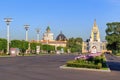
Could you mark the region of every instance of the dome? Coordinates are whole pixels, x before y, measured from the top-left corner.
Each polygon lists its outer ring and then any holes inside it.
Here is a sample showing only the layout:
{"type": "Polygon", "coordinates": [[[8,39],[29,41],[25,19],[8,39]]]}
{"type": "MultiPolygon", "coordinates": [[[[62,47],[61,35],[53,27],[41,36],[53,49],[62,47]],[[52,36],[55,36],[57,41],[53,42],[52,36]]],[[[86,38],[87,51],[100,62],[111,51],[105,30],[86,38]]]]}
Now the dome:
{"type": "Polygon", "coordinates": [[[66,41],[67,39],[63,33],[62,32],[57,36],[56,40],[59,41],[66,41]]]}
{"type": "Polygon", "coordinates": [[[49,26],[46,28],[46,32],[48,32],[48,34],[51,30],[49,26]]]}

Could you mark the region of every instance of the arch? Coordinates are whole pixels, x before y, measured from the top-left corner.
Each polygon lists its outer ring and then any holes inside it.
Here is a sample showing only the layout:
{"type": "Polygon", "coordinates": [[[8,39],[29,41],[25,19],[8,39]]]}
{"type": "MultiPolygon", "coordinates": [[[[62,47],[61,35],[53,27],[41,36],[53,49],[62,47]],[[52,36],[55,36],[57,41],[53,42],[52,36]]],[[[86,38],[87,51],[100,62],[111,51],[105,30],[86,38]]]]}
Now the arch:
{"type": "Polygon", "coordinates": [[[97,53],[97,47],[96,46],[92,46],[91,53],[97,53]]]}

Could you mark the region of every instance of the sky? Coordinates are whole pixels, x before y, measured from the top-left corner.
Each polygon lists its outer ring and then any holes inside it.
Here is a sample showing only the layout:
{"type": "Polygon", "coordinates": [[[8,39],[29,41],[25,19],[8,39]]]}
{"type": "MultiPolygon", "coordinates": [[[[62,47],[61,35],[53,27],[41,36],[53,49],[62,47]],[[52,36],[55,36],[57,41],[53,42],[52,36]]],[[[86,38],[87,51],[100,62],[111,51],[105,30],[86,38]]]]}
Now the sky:
{"type": "Polygon", "coordinates": [[[29,36],[29,40],[36,40],[36,29],[39,28],[40,30],[40,39],[42,39],[44,33],[48,25],[49,27],[50,25],[51,30],[54,34],[54,39],[62,30],[62,32],[67,38],[76,37],[82,37],[84,41],[90,37],[91,30],[93,26],[94,20],[95,18],[100,31],[101,40],[105,40],[105,34],[106,36],[105,29],[107,28],[106,23],[111,22],[120,22],[120,0],[0,0],[0,38],[6,38],[7,30],[6,23],[4,22],[4,18],[12,18],[12,22],[10,24],[10,38],[11,40],[16,39],[25,40],[25,32],[24,25],[29,24],[30,26],[28,34],[29,36]]]}

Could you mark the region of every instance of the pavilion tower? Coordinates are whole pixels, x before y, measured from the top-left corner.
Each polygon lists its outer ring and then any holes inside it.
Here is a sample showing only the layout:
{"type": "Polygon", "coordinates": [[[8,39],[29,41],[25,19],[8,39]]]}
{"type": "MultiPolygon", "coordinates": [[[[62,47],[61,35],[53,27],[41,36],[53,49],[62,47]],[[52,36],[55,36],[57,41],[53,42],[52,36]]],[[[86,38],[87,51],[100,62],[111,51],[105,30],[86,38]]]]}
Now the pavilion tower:
{"type": "Polygon", "coordinates": [[[94,20],[94,22],[91,33],[90,38],[89,44],[88,48],[90,52],[93,48],[96,48],[96,52],[101,52],[101,47],[100,34],[99,29],[96,23],[96,20],[94,20]]]}
{"type": "Polygon", "coordinates": [[[96,23],[96,20],[94,20],[94,24],[92,29],[90,38],[90,42],[100,42],[100,34],[99,29],[96,23]]]}
{"type": "Polygon", "coordinates": [[[95,18],[93,26],[91,31],[90,38],[85,41],[83,41],[82,48],[82,53],[97,53],[102,52],[102,53],[107,51],[106,47],[107,43],[106,41],[101,41],[100,36],[99,27],[97,25],[96,20],[95,18]]]}

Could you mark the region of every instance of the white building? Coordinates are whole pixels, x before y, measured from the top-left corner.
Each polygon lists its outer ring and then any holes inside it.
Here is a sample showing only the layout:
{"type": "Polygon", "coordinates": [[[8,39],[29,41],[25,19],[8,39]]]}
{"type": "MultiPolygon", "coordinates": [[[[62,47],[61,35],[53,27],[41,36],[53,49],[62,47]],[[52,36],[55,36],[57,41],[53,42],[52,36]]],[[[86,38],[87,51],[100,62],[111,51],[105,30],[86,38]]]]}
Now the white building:
{"type": "Polygon", "coordinates": [[[51,31],[49,26],[48,26],[45,33],[43,35],[43,40],[46,41],[53,41],[54,39],[54,35],[51,31]]]}

